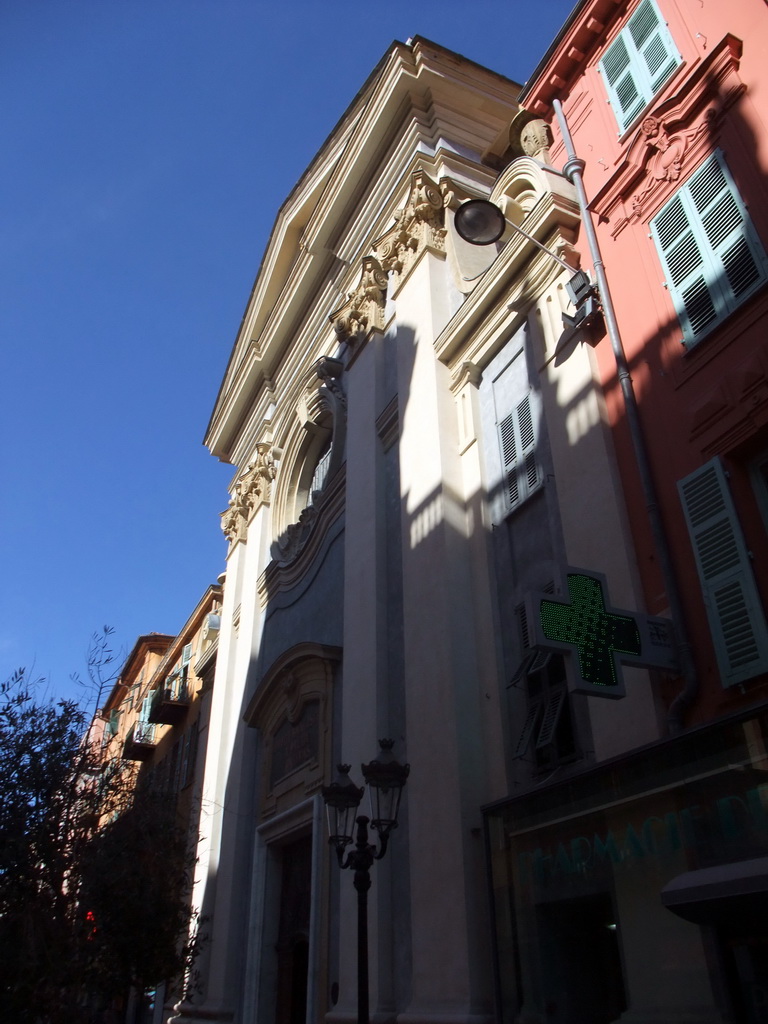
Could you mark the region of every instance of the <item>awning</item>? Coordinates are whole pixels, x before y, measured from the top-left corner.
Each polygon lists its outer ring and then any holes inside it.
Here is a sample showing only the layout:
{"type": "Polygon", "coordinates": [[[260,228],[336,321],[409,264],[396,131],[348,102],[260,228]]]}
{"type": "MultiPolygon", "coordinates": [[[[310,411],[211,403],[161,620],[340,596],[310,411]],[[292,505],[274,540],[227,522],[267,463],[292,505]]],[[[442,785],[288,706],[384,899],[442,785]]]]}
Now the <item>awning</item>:
{"type": "Polygon", "coordinates": [[[768,930],[768,856],[686,872],[677,876],[661,890],[661,900],[669,910],[688,921],[698,924],[726,927],[738,927],[741,932],[759,926],[761,930],[768,930]]]}

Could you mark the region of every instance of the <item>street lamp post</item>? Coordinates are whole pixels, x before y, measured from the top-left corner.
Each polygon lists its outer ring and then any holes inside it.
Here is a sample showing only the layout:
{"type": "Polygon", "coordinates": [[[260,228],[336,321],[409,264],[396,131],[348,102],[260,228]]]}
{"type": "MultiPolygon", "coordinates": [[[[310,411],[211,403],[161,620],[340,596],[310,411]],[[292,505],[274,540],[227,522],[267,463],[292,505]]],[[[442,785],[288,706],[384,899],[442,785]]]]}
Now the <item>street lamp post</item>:
{"type": "Polygon", "coordinates": [[[361,767],[364,779],[368,786],[372,817],[356,814],[364,789],[355,785],[349,778],[350,764],[338,764],[336,780],[321,789],[327,811],[329,842],[334,846],[340,868],[354,870],[353,884],[357,892],[358,918],[357,956],[358,960],[358,1024],[369,1024],[368,939],[367,913],[368,893],[371,886],[370,869],[375,860],[379,860],[385,855],[391,831],[396,827],[401,797],[410,769],[410,765],[397,762],[392,754],[393,740],[381,739],[379,756],[361,767]],[[369,842],[368,825],[379,833],[379,849],[369,842]],[[355,825],[354,846],[345,856],[345,850],[353,841],[353,824],[355,825]]]}

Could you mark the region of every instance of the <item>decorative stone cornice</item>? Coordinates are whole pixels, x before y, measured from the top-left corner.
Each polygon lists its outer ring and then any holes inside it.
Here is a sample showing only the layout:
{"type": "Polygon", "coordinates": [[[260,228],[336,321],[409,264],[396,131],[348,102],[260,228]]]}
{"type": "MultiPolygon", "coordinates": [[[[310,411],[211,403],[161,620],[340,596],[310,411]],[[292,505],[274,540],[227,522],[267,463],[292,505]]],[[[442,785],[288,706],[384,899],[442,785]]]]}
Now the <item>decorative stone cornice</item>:
{"type": "Polygon", "coordinates": [[[222,529],[230,543],[245,540],[248,523],[260,506],[270,500],[272,483],[276,475],[276,469],[274,459],[271,453],[271,444],[259,442],[254,460],[249,464],[236,484],[227,509],[221,516],[222,522],[222,529]]]}
{"type": "Polygon", "coordinates": [[[387,275],[376,258],[370,255],[363,257],[361,279],[357,288],[349,294],[345,304],[329,316],[332,323],[339,341],[353,341],[373,330],[382,330],[384,325],[384,317],[387,283],[387,275]]]}
{"type": "Polygon", "coordinates": [[[392,274],[393,289],[398,288],[422,252],[428,250],[443,254],[445,250],[444,201],[439,186],[422,169],[413,172],[409,197],[406,206],[395,213],[395,223],[389,231],[373,243],[373,248],[384,271],[392,274]]]}

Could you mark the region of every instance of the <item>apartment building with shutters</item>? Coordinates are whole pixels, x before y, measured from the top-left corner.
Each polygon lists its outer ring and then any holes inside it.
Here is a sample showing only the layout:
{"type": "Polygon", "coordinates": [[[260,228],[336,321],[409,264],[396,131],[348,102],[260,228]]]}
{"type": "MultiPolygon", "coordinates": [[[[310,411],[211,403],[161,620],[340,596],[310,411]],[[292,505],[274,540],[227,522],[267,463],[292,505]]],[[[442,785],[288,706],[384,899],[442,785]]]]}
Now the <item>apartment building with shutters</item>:
{"type": "MultiPolygon", "coordinates": [[[[201,796],[203,771],[208,740],[208,722],[219,635],[222,587],[219,583],[208,587],[177,636],[155,633],[139,636],[127,658],[99,714],[103,720],[102,753],[106,771],[119,772],[132,791],[120,804],[126,810],[146,794],[174,812],[175,824],[188,832],[190,863],[194,862],[200,829],[205,827],[201,796]]],[[[179,997],[177,988],[166,988],[165,979],[157,978],[157,989],[150,993],[131,993],[127,1006],[128,1019],[152,1020],[156,1024],[166,1020],[179,997]]]]}
{"type": "Polygon", "coordinates": [[[565,783],[553,778],[535,797],[515,795],[487,811],[493,854],[500,1003],[504,1019],[554,1021],[763,1021],[768,1003],[768,788],[765,782],[768,765],[768,524],[766,490],[768,459],[768,69],[768,10],[762,0],[710,3],[700,0],[581,0],[520,96],[529,117],[547,120],[552,130],[551,165],[563,170],[570,157],[556,107],[560,104],[581,170],[599,254],[578,237],[587,270],[603,262],[638,412],[640,432],[650,468],[651,492],[644,482],[615,344],[599,323],[580,332],[601,380],[645,612],[675,619],[676,636],[690,649],[693,669],[657,672],[652,687],[669,721],[664,737],[640,747],[615,724],[621,752],[565,783]],[[657,514],[672,558],[666,571],[652,524],[657,514]]]}

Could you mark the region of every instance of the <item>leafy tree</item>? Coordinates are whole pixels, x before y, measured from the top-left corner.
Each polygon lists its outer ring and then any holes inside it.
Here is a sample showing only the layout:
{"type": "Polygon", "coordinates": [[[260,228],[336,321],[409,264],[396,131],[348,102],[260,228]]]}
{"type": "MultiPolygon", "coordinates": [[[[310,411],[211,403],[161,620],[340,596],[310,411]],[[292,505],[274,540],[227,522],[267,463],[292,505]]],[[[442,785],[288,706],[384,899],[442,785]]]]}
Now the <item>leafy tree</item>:
{"type": "Polygon", "coordinates": [[[73,768],[78,762],[81,770],[88,768],[87,754],[81,746],[86,717],[74,701],[42,701],[35,697],[40,685],[31,682],[21,670],[0,686],[0,1019],[11,1021],[69,1021],[61,998],[77,968],[77,891],[76,864],[94,827],[93,805],[73,768]]]}
{"type": "Polygon", "coordinates": [[[145,791],[137,794],[133,806],[100,831],[88,846],[82,865],[81,903],[91,927],[88,942],[88,988],[105,996],[133,988],[140,993],[164,980],[188,973],[197,951],[197,938],[187,939],[192,913],[188,897],[194,861],[190,854],[187,831],[177,824],[174,807],[161,794],[145,791]]]}
{"type": "MultiPolygon", "coordinates": [[[[79,1024],[103,1018],[96,1011],[133,985],[139,990],[187,971],[196,950],[196,942],[185,942],[191,917],[188,899],[191,866],[187,838],[164,803],[146,792],[137,798],[135,765],[121,759],[104,761],[99,728],[75,701],[46,697],[41,685],[21,669],[0,686],[0,1021],[16,1024],[79,1024]]],[[[93,637],[88,656],[89,687],[99,704],[112,679],[106,674],[113,657],[109,644],[110,629],[93,637]]]]}

